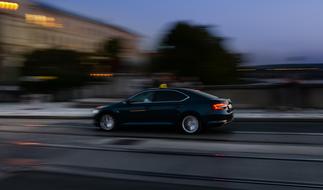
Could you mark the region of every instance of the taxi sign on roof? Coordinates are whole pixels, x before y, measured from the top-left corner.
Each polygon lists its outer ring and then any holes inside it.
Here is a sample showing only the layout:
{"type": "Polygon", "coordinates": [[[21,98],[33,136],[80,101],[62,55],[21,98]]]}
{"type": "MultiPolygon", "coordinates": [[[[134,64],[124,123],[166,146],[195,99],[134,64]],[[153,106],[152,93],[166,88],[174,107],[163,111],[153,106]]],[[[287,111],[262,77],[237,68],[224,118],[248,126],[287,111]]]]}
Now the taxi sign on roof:
{"type": "Polygon", "coordinates": [[[162,84],[161,83],[160,88],[168,88],[167,84],[162,84]]]}

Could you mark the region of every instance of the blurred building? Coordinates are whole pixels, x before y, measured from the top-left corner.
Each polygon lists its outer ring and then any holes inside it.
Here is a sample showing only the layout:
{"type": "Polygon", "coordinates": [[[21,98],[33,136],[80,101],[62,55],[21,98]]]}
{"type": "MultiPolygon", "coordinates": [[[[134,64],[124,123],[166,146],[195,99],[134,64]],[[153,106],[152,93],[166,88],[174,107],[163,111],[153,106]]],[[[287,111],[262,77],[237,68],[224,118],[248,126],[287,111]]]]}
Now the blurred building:
{"type": "Polygon", "coordinates": [[[45,48],[61,48],[75,50],[82,52],[96,52],[106,39],[117,38],[122,39],[124,51],[123,56],[127,62],[135,62],[139,57],[138,45],[140,36],[121,27],[105,23],[56,8],[36,1],[26,0],[0,0],[0,84],[14,84],[19,78],[19,68],[23,62],[23,55],[36,49],[45,48]]]}

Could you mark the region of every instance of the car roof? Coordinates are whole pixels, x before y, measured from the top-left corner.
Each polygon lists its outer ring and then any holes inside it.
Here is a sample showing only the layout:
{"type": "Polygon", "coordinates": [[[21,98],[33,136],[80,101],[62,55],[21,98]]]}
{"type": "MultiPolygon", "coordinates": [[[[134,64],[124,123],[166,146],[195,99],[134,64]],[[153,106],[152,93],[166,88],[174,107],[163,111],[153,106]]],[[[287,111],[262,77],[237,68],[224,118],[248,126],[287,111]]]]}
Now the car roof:
{"type": "Polygon", "coordinates": [[[150,89],[146,89],[141,92],[150,91],[178,91],[182,93],[188,94],[192,95],[190,94],[200,95],[197,93],[199,90],[187,88],[148,88],[150,89]]]}
{"type": "Polygon", "coordinates": [[[207,98],[205,99],[215,100],[220,99],[219,97],[212,95],[196,89],[186,88],[147,88],[149,89],[142,90],[141,93],[143,92],[150,91],[177,91],[185,94],[191,97],[192,99],[192,95],[194,97],[207,98]]]}
{"type": "Polygon", "coordinates": [[[146,89],[149,90],[164,91],[171,90],[178,91],[182,93],[184,93],[191,96],[193,95],[209,99],[220,99],[220,98],[214,95],[206,93],[197,89],[185,88],[152,88],[150,89],[146,89]]]}
{"type": "Polygon", "coordinates": [[[162,91],[173,90],[182,91],[193,90],[195,89],[183,88],[147,88],[149,89],[145,89],[144,91],[155,90],[162,91]]]}
{"type": "Polygon", "coordinates": [[[189,93],[189,94],[193,93],[193,94],[197,93],[194,91],[196,91],[195,89],[185,88],[148,88],[150,89],[146,89],[141,92],[148,91],[176,91],[187,94],[189,93]]]}

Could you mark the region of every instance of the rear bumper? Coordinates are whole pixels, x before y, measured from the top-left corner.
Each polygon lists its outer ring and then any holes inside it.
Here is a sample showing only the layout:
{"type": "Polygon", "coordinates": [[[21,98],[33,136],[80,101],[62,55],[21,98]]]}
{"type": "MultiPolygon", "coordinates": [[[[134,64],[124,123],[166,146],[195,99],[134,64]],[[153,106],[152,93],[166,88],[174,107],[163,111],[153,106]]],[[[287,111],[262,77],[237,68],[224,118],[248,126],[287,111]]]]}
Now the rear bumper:
{"type": "Polygon", "coordinates": [[[205,122],[208,128],[209,127],[219,127],[227,124],[232,122],[234,119],[234,115],[233,113],[230,113],[226,114],[208,116],[208,118],[206,122],[205,122]]]}

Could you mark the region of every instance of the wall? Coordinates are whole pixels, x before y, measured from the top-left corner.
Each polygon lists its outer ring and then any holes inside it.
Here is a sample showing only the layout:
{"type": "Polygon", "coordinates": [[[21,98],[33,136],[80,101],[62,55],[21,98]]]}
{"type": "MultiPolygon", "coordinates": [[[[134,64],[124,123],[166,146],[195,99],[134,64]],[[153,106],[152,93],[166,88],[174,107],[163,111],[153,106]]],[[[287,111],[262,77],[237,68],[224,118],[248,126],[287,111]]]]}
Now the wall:
{"type": "Polygon", "coordinates": [[[313,85],[283,84],[285,85],[266,85],[248,86],[244,86],[218,87],[204,90],[219,97],[229,98],[233,101],[235,106],[239,108],[270,109],[280,109],[303,108],[323,108],[323,102],[320,101],[323,99],[323,86],[313,85]]]}
{"type": "MultiPolygon", "coordinates": [[[[236,108],[259,109],[282,109],[305,108],[318,108],[323,109],[323,86],[319,85],[302,85],[292,84],[288,85],[258,85],[226,86],[215,86],[202,88],[204,91],[222,98],[230,98],[233,102],[236,108]]],[[[54,99],[62,101],[71,99],[94,98],[125,98],[135,93],[144,88],[145,82],[150,83],[143,78],[138,80],[138,76],[121,76],[113,78],[109,83],[99,83],[68,91],[64,91],[56,94],[54,99]]]]}
{"type": "Polygon", "coordinates": [[[144,77],[124,75],[125,76],[114,77],[104,82],[91,83],[89,85],[74,89],[60,91],[54,94],[54,101],[67,101],[73,99],[96,98],[124,98],[129,96],[137,92],[143,88],[145,81],[148,81],[144,77]]]}

